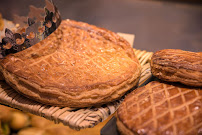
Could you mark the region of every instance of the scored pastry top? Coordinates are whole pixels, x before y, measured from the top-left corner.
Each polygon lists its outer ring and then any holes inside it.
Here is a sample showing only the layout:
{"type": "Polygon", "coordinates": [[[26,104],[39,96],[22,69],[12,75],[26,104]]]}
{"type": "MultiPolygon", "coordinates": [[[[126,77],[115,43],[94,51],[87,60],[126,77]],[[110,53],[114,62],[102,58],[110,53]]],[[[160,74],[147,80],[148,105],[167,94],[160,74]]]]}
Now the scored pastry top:
{"type": "Polygon", "coordinates": [[[183,134],[197,134],[201,130],[202,124],[202,90],[200,89],[187,88],[153,81],[143,87],[139,88],[135,90],[126,97],[123,102],[120,106],[117,111],[117,115],[118,119],[122,122],[125,127],[134,133],[151,135],[156,134],[171,134],[176,135],[183,134]]]}
{"type": "MultiPolygon", "coordinates": [[[[87,96],[96,97],[103,94],[107,97],[116,91],[109,90],[113,86],[118,88],[118,85],[128,81],[127,83],[131,83],[133,80],[129,81],[132,77],[135,81],[140,76],[140,66],[138,60],[128,42],[116,34],[112,32],[86,23],[78,22],[71,20],[63,20],[57,30],[45,39],[37,44],[27,49],[17,53],[6,56],[1,63],[2,68],[2,72],[6,71],[19,81],[20,78],[26,80],[27,83],[34,83],[33,88],[36,84],[38,89],[44,88],[47,92],[34,89],[31,91],[35,91],[43,93],[52,93],[58,96],[62,93],[75,97],[78,96],[83,92],[83,98],[87,98],[84,92],[94,89],[99,89],[96,93],[87,96]],[[100,89],[106,89],[107,87],[108,91],[101,91],[100,89]]],[[[24,92],[25,95],[30,93],[24,92]]],[[[5,77],[8,74],[4,73],[5,77]]],[[[118,96],[122,95],[117,93],[118,96]]]]}

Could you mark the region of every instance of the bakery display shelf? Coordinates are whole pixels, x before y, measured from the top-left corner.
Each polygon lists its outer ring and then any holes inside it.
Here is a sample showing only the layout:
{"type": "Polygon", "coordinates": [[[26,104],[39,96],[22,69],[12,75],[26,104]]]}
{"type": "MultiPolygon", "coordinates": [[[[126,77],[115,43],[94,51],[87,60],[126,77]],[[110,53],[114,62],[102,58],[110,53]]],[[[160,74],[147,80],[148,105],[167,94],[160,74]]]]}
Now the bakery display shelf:
{"type": "MultiPolygon", "coordinates": [[[[81,108],[77,108],[61,107],[53,106],[42,104],[27,98],[21,95],[14,90],[7,84],[6,85],[5,81],[0,81],[0,103],[11,107],[14,108],[40,116],[55,122],[56,123],[62,123],[74,129],[79,130],[85,128],[91,128],[98,124],[98,123],[103,121],[116,111],[119,105],[124,98],[123,96],[120,100],[119,100],[103,105],[99,107],[81,108]]],[[[133,49],[140,62],[142,67],[142,71],[139,82],[138,86],[142,85],[147,79],[151,77],[150,64],[149,65],[150,59],[153,53],[145,51],[133,49]]]]}

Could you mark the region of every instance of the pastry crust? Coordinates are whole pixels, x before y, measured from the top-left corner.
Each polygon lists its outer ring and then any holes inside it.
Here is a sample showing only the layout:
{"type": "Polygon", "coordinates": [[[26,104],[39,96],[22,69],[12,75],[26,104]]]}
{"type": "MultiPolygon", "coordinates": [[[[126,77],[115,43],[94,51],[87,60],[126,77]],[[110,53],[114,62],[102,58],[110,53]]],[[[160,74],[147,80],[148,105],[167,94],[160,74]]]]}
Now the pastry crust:
{"type": "Polygon", "coordinates": [[[134,132],[134,134],[131,130],[130,132],[130,129],[129,129],[120,121],[118,117],[117,116],[116,122],[118,129],[118,130],[120,134],[121,135],[138,135],[138,134],[134,132]]]}
{"type": "Polygon", "coordinates": [[[202,52],[197,52],[199,53],[193,52],[185,51],[177,49],[167,49],[158,51],[156,53],[155,52],[151,59],[151,68],[152,74],[162,80],[172,82],[179,82],[183,84],[191,86],[202,87],[202,52]]]}
{"type": "Polygon", "coordinates": [[[3,74],[6,81],[8,83],[17,91],[34,100],[47,104],[60,106],[79,107],[84,107],[100,105],[109,102],[113,101],[121,97],[124,93],[137,84],[140,74],[141,67],[133,51],[128,42],[116,34],[112,32],[86,23],[73,21],[74,20],[64,20],[61,24],[51,35],[39,43],[23,51],[5,57],[1,64],[0,70],[3,74]]]}
{"type": "Polygon", "coordinates": [[[117,120],[117,126],[122,135],[133,135],[137,134],[144,135],[144,134],[151,135],[186,135],[191,134],[193,135],[202,133],[202,90],[198,88],[195,89],[182,86],[178,86],[154,81],[143,87],[137,89],[132,92],[128,95],[126,97],[118,109],[116,114],[117,120]]]}

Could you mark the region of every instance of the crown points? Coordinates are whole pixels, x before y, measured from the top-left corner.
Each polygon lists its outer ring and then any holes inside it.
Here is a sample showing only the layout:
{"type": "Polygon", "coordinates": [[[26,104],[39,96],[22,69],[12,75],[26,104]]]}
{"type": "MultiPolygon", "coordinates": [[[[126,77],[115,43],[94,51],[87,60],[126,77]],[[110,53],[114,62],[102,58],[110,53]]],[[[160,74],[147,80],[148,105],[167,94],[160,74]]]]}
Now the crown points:
{"type": "Polygon", "coordinates": [[[0,58],[2,58],[11,53],[15,53],[23,50],[30,47],[35,44],[39,42],[48,36],[54,31],[55,31],[60,24],[61,20],[60,14],[56,7],[52,2],[53,1],[45,0],[46,4],[47,5],[43,8],[37,8],[31,5],[30,7],[30,11],[28,15],[29,17],[14,15],[14,23],[18,23],[20,27],[18,29],[16,33],[15,33],[10,30],[6,28],[5,31],[5,36],[0,43],[0,58]]]}

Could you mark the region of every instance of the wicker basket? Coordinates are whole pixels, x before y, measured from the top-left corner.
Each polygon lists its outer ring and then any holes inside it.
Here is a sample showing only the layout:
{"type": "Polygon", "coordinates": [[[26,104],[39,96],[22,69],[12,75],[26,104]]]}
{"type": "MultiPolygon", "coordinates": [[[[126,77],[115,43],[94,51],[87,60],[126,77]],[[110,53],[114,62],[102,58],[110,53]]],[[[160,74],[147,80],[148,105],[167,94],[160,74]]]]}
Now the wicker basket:
{"type": "MultiPolygon", "coordinates": [[[[29,99],[19,94],[3,81],[0,81],[0,103],[20,110],[44,117],[50,120],[55,121],[55,123],[59,123],[60,122],[74,129],[79,130],[84,128],[88,128],[93,127],[107,118],[107,117],[115,112],[121,102],[124,98],[123,96],[121,100],[119,100],[102,106],[98,108],[93,107],[89,108],[77,108],[61,107],[51,106],[45,105],[29,99]]],[[[133,49],[140,62],[142,66],[142,71],[140,81],[139,80],[139,85],[140,85],[151,76],[149,61],[153,53],[144,51],[137,50],[133,49]]]]}

